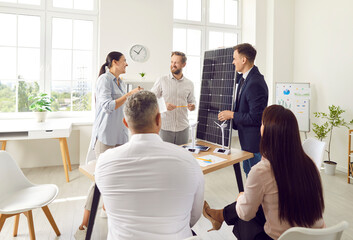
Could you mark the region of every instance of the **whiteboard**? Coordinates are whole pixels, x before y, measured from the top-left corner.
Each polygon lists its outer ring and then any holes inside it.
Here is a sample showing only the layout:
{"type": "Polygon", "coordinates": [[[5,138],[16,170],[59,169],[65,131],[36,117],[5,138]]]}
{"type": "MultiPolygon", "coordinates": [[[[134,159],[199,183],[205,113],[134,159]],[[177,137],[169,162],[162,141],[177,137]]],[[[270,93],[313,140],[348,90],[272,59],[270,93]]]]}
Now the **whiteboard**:
{"type": "Polygon", "coordinates": [[[311,97],[310,83],[276,83],[276,104],[281,105],[289,109],[293,112],[297,119],[300,131],[309,132],[310,130],[310,95],[311,97]]]}

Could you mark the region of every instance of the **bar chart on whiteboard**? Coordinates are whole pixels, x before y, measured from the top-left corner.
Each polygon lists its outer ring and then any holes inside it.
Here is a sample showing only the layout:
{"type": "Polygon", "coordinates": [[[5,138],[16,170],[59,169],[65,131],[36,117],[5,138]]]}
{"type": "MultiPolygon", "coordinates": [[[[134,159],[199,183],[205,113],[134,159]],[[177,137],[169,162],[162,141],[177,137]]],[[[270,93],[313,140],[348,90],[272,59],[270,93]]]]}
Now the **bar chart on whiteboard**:
{"type": "Polygon", "coordinates": [[[311,94],[310,83],[276,83],[276,104],[281,105],[291,110],[295,115],[297,119],[300,131],[304,131],[306,132],[310,131],[310,98],[311,94]]]}

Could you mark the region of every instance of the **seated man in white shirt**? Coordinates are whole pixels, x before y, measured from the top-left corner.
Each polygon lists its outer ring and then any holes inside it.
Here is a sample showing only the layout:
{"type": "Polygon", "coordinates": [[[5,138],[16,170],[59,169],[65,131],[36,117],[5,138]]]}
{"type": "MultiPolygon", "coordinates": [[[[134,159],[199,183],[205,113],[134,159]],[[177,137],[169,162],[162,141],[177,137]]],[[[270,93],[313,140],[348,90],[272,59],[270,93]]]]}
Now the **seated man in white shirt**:
{"type": "Polygon", "coordinates": [[[204,190],[204,179],[200,166],[191,154],[179,146],[162,141],[158,134],[161,127],[161,119],[155,94],[148,91],[141,91],[128,98],[124,110],[124,123],[131,132],[132,136],[129,142],[121,146],[108,150],[101,155],[96,167],[95,176],[96,183],[102,195],[108,218],[108,239],[120,240],[125,239],[151,239],[155,240],[184,239],[192,236],[191,228],[199,219],[202,211],[204,190]]]}

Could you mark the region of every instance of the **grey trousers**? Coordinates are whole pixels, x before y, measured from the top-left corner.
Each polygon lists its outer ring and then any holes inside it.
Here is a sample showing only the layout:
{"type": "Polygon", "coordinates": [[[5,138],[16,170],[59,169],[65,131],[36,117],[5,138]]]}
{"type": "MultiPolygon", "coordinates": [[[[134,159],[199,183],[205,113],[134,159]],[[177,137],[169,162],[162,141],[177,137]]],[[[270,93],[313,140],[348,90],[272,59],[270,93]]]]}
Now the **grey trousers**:
{"type": "Polygon", "coordinates": [[[189,137],[189,127],[185,128],[187,129],[181,131],[175,132],[163,130],[161,128],[160,132],[160,136],[163,140],[163,141],[172,143],[178,145],[180,145],[188,143],[189,137]]]}
{"type": "MultiPolygon", "coordinates": [[[[121,145],[118,144],[114,146],[105,145],[98,140],[97,140],[95,144],[94,151],[95,149],[96,160],[98,161],[100,154],[111,148],[114,148],[121,145]]],[[[94,184],[93,182],[88,191],[88,193],[84,208],[89,211],[91,210],[91,209],[93,198],[95,183],[94,184]]]]}

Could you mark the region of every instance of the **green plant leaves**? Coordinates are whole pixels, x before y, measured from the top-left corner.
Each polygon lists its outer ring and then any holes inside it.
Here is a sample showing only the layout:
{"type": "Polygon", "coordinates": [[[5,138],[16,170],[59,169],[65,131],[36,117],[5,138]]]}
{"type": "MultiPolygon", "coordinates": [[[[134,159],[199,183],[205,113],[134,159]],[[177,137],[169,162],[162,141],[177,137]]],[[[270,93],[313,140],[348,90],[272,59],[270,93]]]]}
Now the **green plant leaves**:
{"type": "Polygon", "coordinates": [[[44,93],[40,93],[36,94],[33,94],[29,96],[28,100],[33,103],[29,106],[29,110],[41,112],[46,111],[52,111],[51,107],[51,103],[54,101],[53,98],[49,97],[48,94],[44,93]]]}
{"type": "Polygon", "coordinates": [[[329,130],[328,124],[326,121],[323,125],[319,125],[314,123],[312,124],[313,126],[312,130],[314,130],[312,131],[316,134],[315,137],[317,138],[321,141],[326,138],[328,133],[329,133],[330,129],[329,130]]]}
{"type": "Polygon", "coordinates": [[[328,134],[330,134],[329,138],[328,153],[328,158],[329,162],[331,161],[330,156],[330,151],[331,143],[333,128],[338,127],[345,127],[349,128],[349,125],[353,124],[353,119],[347,123],[342,116],[342,114],[346,111],[342,109],[341,110],[340,106],[331,105],[330,107],[329,105],[329,112],[328,114],[321,112],[314,112],[314,116],[320,119],[322,119],[327,120],[323,123],[325,124],[319,125],[313,122],[313,130],[316,135],[316,139],[317,138],[321,141],[325,138],[326,138],[328,134]]]}

